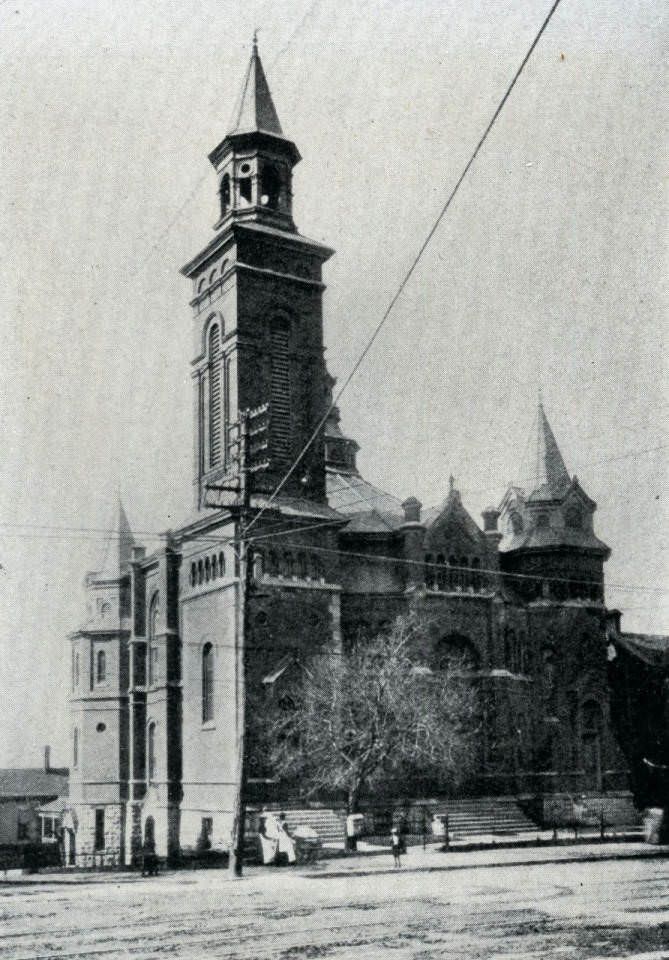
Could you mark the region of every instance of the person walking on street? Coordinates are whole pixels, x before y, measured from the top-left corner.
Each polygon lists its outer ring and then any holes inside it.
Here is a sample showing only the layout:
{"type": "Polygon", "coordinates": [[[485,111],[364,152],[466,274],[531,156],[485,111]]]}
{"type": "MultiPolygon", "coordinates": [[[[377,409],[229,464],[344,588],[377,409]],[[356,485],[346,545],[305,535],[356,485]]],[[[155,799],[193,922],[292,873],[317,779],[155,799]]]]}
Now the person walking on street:
{"type": "Polygon", "coordinates": [[[398,868],[401,867],[401,862],[400,858],[401,854],[401,838],[397,828],[393,828],[391,832],[391,843],[394,861],[394,866],[398,868]]]}

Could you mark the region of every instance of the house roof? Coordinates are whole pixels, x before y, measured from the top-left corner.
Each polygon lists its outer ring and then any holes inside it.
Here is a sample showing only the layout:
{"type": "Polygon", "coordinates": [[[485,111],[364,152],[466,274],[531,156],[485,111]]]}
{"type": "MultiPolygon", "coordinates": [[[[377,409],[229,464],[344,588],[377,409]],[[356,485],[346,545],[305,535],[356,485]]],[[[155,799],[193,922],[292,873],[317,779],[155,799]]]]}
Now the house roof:
{"type": "Polygon", "coordinates": [[[37,768],[6,768],[0,770],[0,799],[27,797],[42,798],[64,796],[69,794],[69,771],[52,772],[37,768]]]}

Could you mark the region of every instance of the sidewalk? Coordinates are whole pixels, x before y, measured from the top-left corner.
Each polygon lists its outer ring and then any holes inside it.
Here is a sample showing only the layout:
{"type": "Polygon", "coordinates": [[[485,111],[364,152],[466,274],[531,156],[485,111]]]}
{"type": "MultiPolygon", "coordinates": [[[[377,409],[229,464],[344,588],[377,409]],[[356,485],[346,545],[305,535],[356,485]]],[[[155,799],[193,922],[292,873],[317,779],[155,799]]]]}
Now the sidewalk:
{"type": "MultiPolygon", "coordinates": [[[[445,852],[434,843],[424,850],[420,847],[410,847],[408,853],[402,856],[402,872],[442,872],[455,870],[508,868],[544,864],[669,858],[669,846],[655,846],[640,842],[607,842],[558,846],[499,847],[474,850],[452,850],[445,852]]],[[[386,852],[375,847],[375,854],[363,852],[294,868],[280,868],[255,866],[245,868],[245,876],[252,879],[274,876],[288,876],[322,880],[354,876],[361,877],[396,873],[389,847],[386,852]]],[[[0,885],[53,885],[161,883],[161,880],[182,880],[195,877],[202,881],[208,878],[219,880],[227,879],[227,870],[223,869],[195,870],[163,870],[157,879],[145,879],[137,872],[74,873],[70,872],[29,874],[13,877],[5,876],[0,870],[0,885]]]]}
{"type": "MultiPolygon", "coordinates": [[[[402,856],[402,872],[427,872],[472,869],[485,869],[542,864],[615,860],[660,859],[669,857],[669,846],[655,846],[642,842],[604,842],[554,846],[496,847],[474,850],[459,850],[455,849],[445,852],[439,847],[433,845],[424,850],[420,847],[410,847],[407,853],[402,856]]],[[[364,876],[397,872],[393,865],[392,855],[389,847],[387,853],[353,855],[328,861],[321,861],[310,867],[297,868],[301,875],[316,878],[344,877],[348,875],[364,876]]]]}

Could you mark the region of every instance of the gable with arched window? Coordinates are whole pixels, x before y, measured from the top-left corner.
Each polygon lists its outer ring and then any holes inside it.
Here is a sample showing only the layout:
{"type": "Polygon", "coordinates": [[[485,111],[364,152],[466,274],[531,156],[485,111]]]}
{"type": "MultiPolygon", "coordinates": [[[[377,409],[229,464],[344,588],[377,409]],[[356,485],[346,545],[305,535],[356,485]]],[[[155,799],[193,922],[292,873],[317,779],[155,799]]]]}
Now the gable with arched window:
{"type": "Polygon", "coordinates": [[[214,651],[212,642],[207,642],[202,649],[201,664],[202,706],[202,723],[208,723],[213,721],[214,717],[214,651]]]}

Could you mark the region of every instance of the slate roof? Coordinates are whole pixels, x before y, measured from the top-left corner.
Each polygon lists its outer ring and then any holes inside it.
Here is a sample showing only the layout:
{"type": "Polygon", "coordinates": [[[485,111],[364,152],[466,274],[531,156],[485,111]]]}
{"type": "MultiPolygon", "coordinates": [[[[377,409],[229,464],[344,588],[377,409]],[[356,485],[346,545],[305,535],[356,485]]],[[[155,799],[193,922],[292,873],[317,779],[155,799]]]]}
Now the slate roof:
{"type": "Polygon", "coordinates": [[[328,500],[331,507],[339,513],[351,518],[345,529],[346,532],[375,533],[387,533],[396,530],[404,521],[404,514],[400,500],[370,483],[356,473],[328,468],[326,475],[328,500]]]}
{"type": "Polygon", "coordinates": [[[555,528],[550,526],[538,527],[534,524],[530,527],[505,538],[500,547],[501,551],[506,552],[522,548],[531,548],[540,549],[558,547],[578,547],[591,550],[599,550],[608,555],[609,547],[593,533],[586,530],[566,527],[555,528]]]}
{"type": "Polygon", "coordinates": [[[37,768],[8,768],[0,770],[0,798],[6,799],[11,798],[28,797],[43,798],[69,795],[69,774],[63,771],[53,772],[37,768]]]}

